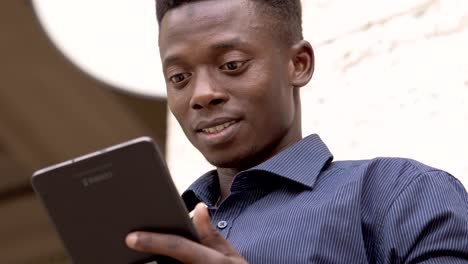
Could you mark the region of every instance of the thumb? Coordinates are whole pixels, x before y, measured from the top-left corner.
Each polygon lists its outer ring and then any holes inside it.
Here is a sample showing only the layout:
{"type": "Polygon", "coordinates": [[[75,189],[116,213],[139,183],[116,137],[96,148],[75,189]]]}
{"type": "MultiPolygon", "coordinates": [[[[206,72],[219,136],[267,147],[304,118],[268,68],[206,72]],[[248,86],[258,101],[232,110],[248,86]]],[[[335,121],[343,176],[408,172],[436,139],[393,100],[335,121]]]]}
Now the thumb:
{"type": "Polygon", "coordinates": [[[198,234],[201,244],[213,249],[227,256],[240,256],[237,252],[229,243],[213,226],[211,222],[207,207],[203,203],[199,203],[196,207],[194,211],[193,223],[198,234]]]}

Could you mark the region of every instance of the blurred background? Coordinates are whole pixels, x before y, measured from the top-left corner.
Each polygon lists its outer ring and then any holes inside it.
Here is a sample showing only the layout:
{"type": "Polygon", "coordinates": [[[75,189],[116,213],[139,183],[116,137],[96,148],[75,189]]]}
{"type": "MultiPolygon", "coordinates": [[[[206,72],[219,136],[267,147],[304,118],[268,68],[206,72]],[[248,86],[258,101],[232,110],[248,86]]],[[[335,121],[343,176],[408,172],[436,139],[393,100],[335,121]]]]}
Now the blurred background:
{"type": "MultiPolygon", "coordinates": [[[[0,8],[0,263],[67,263],[62,247],[45,213],[30,187],[30,177],[34,170],[143,135],[153,137],[163,150],[176,185],[181,192],[195,179],[211,168],[200,154],[192,147],[167,109],[164,83],[159,64],[154,0],[131,1],[127,0],[1,0],[0,8]]],[[[318,133],[328,145],[336,159],[366,159],[378,156],[401,156],[415,159],[449,172],[468,185],[468,0],[304,0],[304,35],[312,44],[316,53],[316,73],[310,84],[302,89],[304,135],[318,133]]]]}

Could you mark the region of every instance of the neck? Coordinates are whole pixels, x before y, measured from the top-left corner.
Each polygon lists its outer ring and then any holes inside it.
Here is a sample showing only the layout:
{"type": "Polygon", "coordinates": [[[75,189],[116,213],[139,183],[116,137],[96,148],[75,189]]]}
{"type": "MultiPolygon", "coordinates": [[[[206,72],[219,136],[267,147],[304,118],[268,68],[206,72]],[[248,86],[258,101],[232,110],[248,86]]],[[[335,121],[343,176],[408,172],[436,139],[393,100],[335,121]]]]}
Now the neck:
{"type": "Polygon", "coordinates": [[[261,155],[257,155],[264,158],[254,160],[256,159],[251,159],[255,161],[243,167],[237,168],[217,168],[218,180],[219,178],[220,196],[218,202],[219,203],[229,196],[231,192],[231,186],[233,182],[235,176],[240,172],[246,170],[255,166],[269,159],[278,153],[295,143],[302,139],[302,134],[297,135],[299,136],[293,138],[285,143],[280,145],[273,151],[268,155],[265,156],[261,155]]]}
{"type": "Polygon", "coordinates": [[[230,189],[234,178],[240,171],[236,169],[230,168],[217,168],[218,178],[219,178],[220,196],[218,202],[218,203],[222,201],[227,197],[230,195],[230,189]]]}
{"type": "Polygon", "coordinates": [[[295,114],[294,126],[291,133],[282,138],[278,144],[274,144],[270,148],[268,147],[262,151],[264,153],[258,153],[257,158],[250,158],[251,162],[242,167],[236,168],[222,168],[218,167],[217,170],[219,182],[220,192],[220,196],[218,202],[218,204],[225,200],[230,194],[231,186],[233,182],[235,176],[240,172],[255,166],[260,163],[265,161],[295,143],[302,139],[301,112],[301,106],[300,95],[298,89],[295,89],[294,93],[295,107],[295,114]]]}

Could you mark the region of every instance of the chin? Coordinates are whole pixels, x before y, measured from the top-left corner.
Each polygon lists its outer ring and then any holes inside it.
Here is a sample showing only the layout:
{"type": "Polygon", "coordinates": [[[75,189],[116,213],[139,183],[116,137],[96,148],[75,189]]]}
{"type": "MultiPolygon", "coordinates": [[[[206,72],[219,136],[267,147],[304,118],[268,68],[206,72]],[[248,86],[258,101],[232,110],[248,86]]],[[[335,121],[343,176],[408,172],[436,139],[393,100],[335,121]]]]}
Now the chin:
{"type": "Polygon", "coordinates": [[[203,154],[205,158],[209,163],[218,168],[234,168],[243,170],[248,169],[257,165],[256,159],[253,157],[258,157],[258,152],[255,147],[234,153],[229,151],[226,151],[230,153],[217,153],[203,154]]]}
{"type": "Polygon", "coordinates": [[[239,161],[235,160],[217,159],[207,159],[208,162],[212,165],[218,168],[234,168],[238,167],[239,161]]]}

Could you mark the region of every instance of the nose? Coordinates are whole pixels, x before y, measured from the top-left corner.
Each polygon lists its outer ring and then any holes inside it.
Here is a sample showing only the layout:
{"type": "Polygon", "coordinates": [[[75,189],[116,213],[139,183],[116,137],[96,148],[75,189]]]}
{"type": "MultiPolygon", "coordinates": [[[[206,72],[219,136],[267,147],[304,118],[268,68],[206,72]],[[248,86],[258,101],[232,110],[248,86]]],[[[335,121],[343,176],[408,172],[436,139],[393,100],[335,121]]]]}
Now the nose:
{"type": "Polygon", "coordinates": [[[205,109],[209,109],[223,104],[228,101],[229,97],[225,90],[217,85],[217,82],[207,74],[199,74],[196,79],[194,85],[193,92],[190,104],[192,108],[196,110],[205,109]]]}

